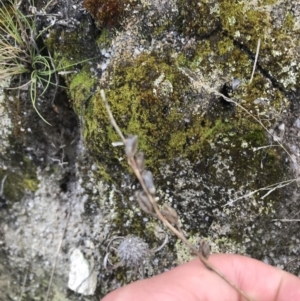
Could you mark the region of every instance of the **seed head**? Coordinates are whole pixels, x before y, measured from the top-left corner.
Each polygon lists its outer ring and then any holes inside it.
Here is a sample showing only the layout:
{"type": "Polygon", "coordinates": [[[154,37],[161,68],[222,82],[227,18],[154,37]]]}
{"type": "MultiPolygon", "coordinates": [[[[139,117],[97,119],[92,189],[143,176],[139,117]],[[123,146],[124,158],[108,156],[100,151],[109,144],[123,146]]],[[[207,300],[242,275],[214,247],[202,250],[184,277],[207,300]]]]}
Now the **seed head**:
{"type": "Polygon", "coordinates": [[[149,248],[148,244],[138,237],[129,235],[129,236],[125,237],[124,239],[118,247],[117,249],[117,253],[124,265],[128,267],[136,267],[140,265],[148,254],[149,252],[149,248]]]}

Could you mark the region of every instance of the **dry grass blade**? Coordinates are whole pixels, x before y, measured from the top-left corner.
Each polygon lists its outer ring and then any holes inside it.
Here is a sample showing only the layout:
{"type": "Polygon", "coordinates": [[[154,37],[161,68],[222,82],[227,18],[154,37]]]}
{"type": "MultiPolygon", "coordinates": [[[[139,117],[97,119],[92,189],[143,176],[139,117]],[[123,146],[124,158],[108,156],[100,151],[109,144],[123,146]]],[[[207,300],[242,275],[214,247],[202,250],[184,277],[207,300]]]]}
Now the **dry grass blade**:
{"type": "MultiPolygon", "coordinates": [[[[30,78],[26,84],[13,89],[18,89],[28,85],[32,105],[36,112],[43,121],[49,125],[51,125],[41,114],[37,107],[38,96],[42,96],[47,91],[50,84],[55,86],[57,92],[58,83],[58,72],[66,69],[89,60],[89,59],[78,62],[62,68],[55,68],[50,52],[48,52],[49,56],[41,55],[42,51],[45,47],[38,47],[42,43],[37,43],[38,39],[43,40],[42,36],[53,25],[52,21],[48,26],[39,29],[37,17],[35,14],[28,16],[24,15],[19,8],[20,3],[15,0],[5,1],[0,0],[0,80],[13,76],[21,75],[27,73],[30,78]],[[50,81],[54,75],[55,82],[50,81]],[[42,89],[41,93],[38,92],[42,89]]],[[[44,10],[54,1],[52,0],[44,7],[44,10]]],[[[56,91],[51,102],[53,102],[56,91]]]]}
{"type": "MultiPolygon", "coordinates": [[[[187,239],[182,232],[175,227],[164,217],[157,204],[153,196],[149,191],[144,181],[140,171],[139,167],[136,162],[133,155],[128,158],[128,163],[135,175],[139,181],[141,186],[147,197],[150,201],[157,216],[160,221],[188,247],[200,260],[205,266],[214,272],[219,276],[232,287],[242,296],[249,301],[254,301],[250,297],[245,294],[238,286],[229,279],[220,271],[215,267],[203,256],[202,252],[195,248],[187,239]]],[[[111,123],[118,134],[126,146],[126,141],[111,112],[108,104],[106,98],[105,94],[103,90],[101,90],[101,94],[102,98],[107,110],[111,123]]]]}

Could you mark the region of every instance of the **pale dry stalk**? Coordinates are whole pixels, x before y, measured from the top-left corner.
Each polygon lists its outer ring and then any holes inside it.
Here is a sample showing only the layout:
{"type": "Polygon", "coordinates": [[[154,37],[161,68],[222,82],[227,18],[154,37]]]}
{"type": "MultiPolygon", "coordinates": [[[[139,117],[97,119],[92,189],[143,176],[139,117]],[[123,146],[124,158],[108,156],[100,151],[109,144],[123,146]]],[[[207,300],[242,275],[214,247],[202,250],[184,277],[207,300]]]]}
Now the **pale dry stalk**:
{"type": "Polygon", "coordinates": [[[251,77],[249,83],[251,83],[253,79],[257,63],[259,54],[260,46],[261,41],[260,38],[258,40],[256,52],[255,59],[252,72],[251,77]]]}

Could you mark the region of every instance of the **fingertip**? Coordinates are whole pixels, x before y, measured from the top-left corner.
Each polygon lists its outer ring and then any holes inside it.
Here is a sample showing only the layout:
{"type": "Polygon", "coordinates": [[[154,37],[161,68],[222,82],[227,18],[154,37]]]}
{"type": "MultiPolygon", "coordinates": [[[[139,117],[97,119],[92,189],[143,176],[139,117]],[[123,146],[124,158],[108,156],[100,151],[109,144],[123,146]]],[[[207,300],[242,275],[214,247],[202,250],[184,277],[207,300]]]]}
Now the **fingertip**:
{"type": "Polygon", "coordinates": [[[300,301],[300,279],[293,275],[277,268],[266,264],[258,260],[244,256],[227,254],[211,255],[210,261],[221,270],[226,271],[226,275],[232,278],[239,287],[256,301],[300,301]]]}

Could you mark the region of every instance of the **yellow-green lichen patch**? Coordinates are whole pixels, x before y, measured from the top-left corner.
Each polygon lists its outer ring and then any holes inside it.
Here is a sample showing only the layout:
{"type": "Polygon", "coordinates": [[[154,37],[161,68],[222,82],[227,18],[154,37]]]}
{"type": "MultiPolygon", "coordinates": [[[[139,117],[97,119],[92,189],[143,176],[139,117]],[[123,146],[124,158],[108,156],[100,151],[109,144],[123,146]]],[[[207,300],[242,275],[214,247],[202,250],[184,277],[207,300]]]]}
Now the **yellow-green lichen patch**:
{"type": "MultiPolygon", "coordinates": [[[[217,239],[213,237],[203,238],[198,234],[189,237],[188,241],[197,248],[202,245],[200,244],[205,242],[205,243],[209,244],[210,248],[210,254],[229,253],[242,255],[246,255],[246,247],[241,244],[225,236],[217,239]]],[[[177,256],[177,264],[181,264],[186,263],[195,258],[195,255],[192,254],[190,250],[182,241],[178,240],[175,245],[175,248],[177,256]]]]}
{"type": "MultiPolygon", "coordinates": [[[[191,255],[191,251],[181,240],[177,240],[175,247],[177,258],[177,264],[182,264],[187,262],[191,260],[196,256],[192,254],[191,255]]],[[[189,242],[197,248],[199,245],[200,247],[201,239],[200,237],[192,236],[188,239],[189,242]]]]}
{"type": "Polygon", "coordinates": [[[259,3],[260,6],[272,5],[277,3],[279,1],[277,0],[260,0],[259,3]]]}
{"type": "Polygon", "coordinates": [[[288,12],[285,17],[284,23],[283,26],[283,30],[290,31],[294,29],[295,23],[295,18],[293,14],[289,12],[288,12]]]}
{"type": "Polygon", "coordinates": [[[237,36],[236,35],[237,30],[240,34],[240,39],[249,43],[250,39],[255,44],[258,38],[262,38],[266,34],[266,30],[270,27],[269,17],[267,13],[262,10],[257,10],[253,8],[248,8],[244,3],[240,2],[235,2],[223,0],[219,3],[220,11],[220,16],[222,27],[222,29],[229,33],[231,37],[237,36]]]}
{"type": "Polygon", "coordinates": [[[178,64],[189,68],[192,70],[199,71],[204,74],[206,78],[214,82],[219,82],[223,79],[223,83],[234,77],[242,79],[247,78],[251,74],[253,63],[245,52],[235,46],[233,40],[228,37],[223,37],[218,35],[206,40],[195,42],[195,48],[193,57],[191,58],[184,57],[184,53],[180,55],[178,64]]]}

